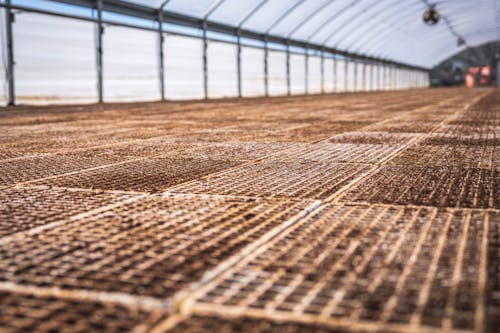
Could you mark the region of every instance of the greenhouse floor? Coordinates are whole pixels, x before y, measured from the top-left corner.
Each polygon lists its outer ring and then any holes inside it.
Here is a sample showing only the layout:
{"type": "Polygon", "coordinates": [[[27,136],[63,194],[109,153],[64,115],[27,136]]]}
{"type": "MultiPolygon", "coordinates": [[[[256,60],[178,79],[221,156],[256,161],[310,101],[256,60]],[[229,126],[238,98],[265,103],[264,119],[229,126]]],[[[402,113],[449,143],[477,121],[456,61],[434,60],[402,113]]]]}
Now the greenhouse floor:
{"type": "Polygon", "coordinates": [[[331,95],[179,102],[36,107],[21,106],[0,111],[0,332],[91,332],[95,331],[174,332],[405,332],[496,331],[500,323],[500,91],[462,88],[331,95]]]}

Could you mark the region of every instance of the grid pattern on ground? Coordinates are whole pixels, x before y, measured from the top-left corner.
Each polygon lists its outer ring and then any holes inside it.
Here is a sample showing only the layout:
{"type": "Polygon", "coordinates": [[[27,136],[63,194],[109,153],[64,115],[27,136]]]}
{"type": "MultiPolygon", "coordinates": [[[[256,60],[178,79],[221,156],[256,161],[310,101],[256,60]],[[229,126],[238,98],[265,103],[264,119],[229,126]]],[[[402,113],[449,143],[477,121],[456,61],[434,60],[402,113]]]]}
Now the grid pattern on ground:
{"type": "Polygon", "coordinates": [[[118,203],[135,196],[135,195],[123,193],[107,193],[96,191],[84,191],[39,187],[41,188],[16,188],[8,187],[0,190],[0,237],[12,234],[52,223],[58,221],[65,221],[78,214],[85,213],[110,204],[118,203]]]}
{"type": "Polygon", "coordinates": [[[171,186],[238,165],[240,162],[197,158],[181,158],[157,157],[124,163],[62,176],[34,182],[32,183],[36,185],[43,185],[65,187],[94,189],[135,191],[152,192],[163,190],[171,186]]]}
{"type": "Polygon", "coordinates": [[[231,318],[215,316],[203,316],[195,315],[188,318],[165,332],[172,333],[184,333],[186,332],[193,333],[220,332],[221,333],[247,332],[252,333],[301,333],[305,332],[328,333],[344,333],[348,330],[334,329],[325,325],[317,324],[310,324],[298,322],[273,320],[244,316],[240,316],[231,318]]]}
{"type": "Polygon", "coordinates": [[[131,308],[111,303],[84,301],[77,299],[68,299],[46,296],[42,297],[6,291],[0,291],[0,327],[3,332],[96,332],[145,332],[147,328],[163,317],[159,312],[146,311],[139,308],[131,308]]]}
{"type": "Polygon", "coordinates": [[[486,268],[483,243],[488,236],[484,231],[496,225],[499,214],[479,211],[446,211],[433,208],[410,208],[391,206],[354,207],[327,205],[296,224],[247,260],[240,263],[220,277],[199,296],[194,308],[200,307],[200,313],[213,311],[223,314],[226,308],[239,308],[240,314],[250,311],[260,311],[265,318],[272,318],[274,313],[290,317],[313,316],[316,322],[321,323],[344,319],[354,323],[358,321],[415,325],[443,328],[480,329],[482,324],[479,319],[484,311],[484,285],[480,282],[486,268]]]}
{"type": "Polygon", "coordinates": [[[313,162],[336,163],[346,163],[377,164],[381,162],[386,158],[402,147],[395,145],[367,144],[334,144],[322,142],[310,145],[303,145],[274,155],[272,160],[283,161],[304,161],[313,162]]]}
{"type": "Polygon", "coordinates": [[[420,205],[442,207],[481,208],[500,208],[500,179],[497,171],[485,169],[453,167],[434,167],[394,166],[384,166],[374,174],[370,176],[351,189],[341,197],[340,201],[348,202],[378,203],[408,205],[420,205]]]}
{"type": "Polygon", "coordinates": [[[220,174],[208,176],[196,181],[171,188],[170,191],[176,193],[191,193],[256,197],[283,198],[289,197],[294,198],[325,199],[332,195],[355,178],[371,168],[354,164],[342,164],[315,162],[303,160],[287,161],[271,160],[243,166],[220,174]]]}
{"type": "Polygon", "coordinates": [[[500,325],[500,266],[499,179],[500,93],[479,89],[429,89],[424,90],[255,99],[73,106],[19,107],[0,112],[0,304],[0,331],[152,331],[178,331],[333,332],[483,331],[494,332],[500,325]]]}
{"type": "Polygon", "coordinates": [[[88,216],[72,223],[44,230],[33,235],[28,239],[21,239],[9,243],[0,253],[0,280],[43,287],[49,286],[67,289],[87,289],[166,298],[199,279],[209,269],[222,262],[273,229],[279,227],[304,209],[309,204],[302,202],[275,202],[266,200],[185,196],[157,195],[140,199],[132,203],[88,216]]]}
{"type": "Polygon", "coordinates": [[[406,144],[417,135],[413,133],[402,133],[380,132],[348,132],[334,137],[328,140],[330,141],[328,142],[335,143],[367,144],[376,145],[374,144],[383,145],[398,145],[406,144]]]}
{"type": "Polygon", "coordinates": [[[441,145],[432,145],[421,144],[412,146],[392,160],[389,164],[398,165],[410,165],[423,167],[426,166],[460,167],[467,168],[479,168],[490,169],[500,164],[500,149],[494,146],[477,147],[465,146],[456,146],[452,147],[441,145]]]}

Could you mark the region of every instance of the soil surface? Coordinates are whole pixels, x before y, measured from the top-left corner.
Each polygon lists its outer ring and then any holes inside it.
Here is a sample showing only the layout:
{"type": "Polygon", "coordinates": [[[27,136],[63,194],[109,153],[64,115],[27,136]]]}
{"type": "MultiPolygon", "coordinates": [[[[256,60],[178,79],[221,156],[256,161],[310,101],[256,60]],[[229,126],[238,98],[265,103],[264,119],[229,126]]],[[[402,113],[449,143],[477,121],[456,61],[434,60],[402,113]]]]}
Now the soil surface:
{"type": "Polygon", "coordinates": [[[0,108],[0,332],[454,332],[497,332],[500,321],[500,92],[490,89],[464,89],[456,88],[290,97],[68,106],[0,108]]]}

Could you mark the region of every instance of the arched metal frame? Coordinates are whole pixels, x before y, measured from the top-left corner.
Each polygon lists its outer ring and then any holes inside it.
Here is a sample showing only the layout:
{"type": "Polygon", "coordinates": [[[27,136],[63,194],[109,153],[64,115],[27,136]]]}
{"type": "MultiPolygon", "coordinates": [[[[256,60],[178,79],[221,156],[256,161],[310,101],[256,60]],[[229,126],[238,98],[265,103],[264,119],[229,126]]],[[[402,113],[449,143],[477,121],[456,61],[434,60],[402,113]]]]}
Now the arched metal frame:
{"type": "MultiPolygon", "coordinates": [[[[344,58],[346,72],[350,63],[354,63],[354,90],[358,89],[358,70],[361,65],[363,89],[383,89],[389,86],[394,87],[395,74],[404,76],[405,84],[411,87],[418,86],[422,77],[426,76],[427,68],[387,59],[395,59],[395,50],[387,50],[388,42],[398,43],[403,50],[405,45],[432,43],[439,46],[420,53],[424,59],[441,57],[456,52],[455,38],[463,38],[468,46],[470,36],[487,41],[500,38],[500,31],[496,11],[494,22],[485,23],[481,16],[491,14],[492,9],[497,10],[499,0],[477,0],[472,4],[466,0],[440,1],[437,6],[444,20],[430,32],[422,34],[421,22],[408,26],[405,21],[414,16],[420,19],[421,11],[429,5],[429,0],[413,0],[406,2],[391,0],[356,0],[340,3],[336,0],[329,0],[313,3],[308,0],[295,0],[269,21],[267,27],[258,31],[245,28],[245,24],[262,11],[270,3],[277,0],[256,0],[244,17],[233,25],[212,21],[210,16],[225,5],[226,0],[213,0],[205,12],[194,17],[170,11],[175,0],[163,0],[158,8],[152,8],[142,4],[140,0],[49,0],[93,9],[97,16],[92,18],[80,17],[72,13],[64,13],[18,5],[12,5],[11,0],[5,0],[0,6],[6,9],[7,71],[9,104],[15,104],[14,63],[15,65],[12,31],[14,11],[28,11],[94,22],[97,28],[96,49],[97,88],[99,101],[103,101],[102,55],[103,51],[102,33],[104,24],[117,25],[158,32],[159,80],[161,99],[165,99],[164,44],[165,23],[200,29],[203,43],[203,73],[204,97],[208,99],[208,66],[207,51],[209,39],[206,32],[211,31],[234,37],[236,42],[226,41],[237,45],[238,96],[242,97],[242,39],[250,39],[262,42],[264,51],[264,79],[265,95],[269,96],[269,64],[268,57],[270,45],[281,44],[287,56],[287,93],[291,95],[290,64],[291,49],[302,48],[305,59],[305,89],[309,92],[309,55],[316,51],[321,58],[321,91],[325,92],[325,59],[333,59],[333,90],[338,91],[338,58],[344,58]],[[158,22],[156,28],[148,28],[127,23],[115,22],[102,19],[104,11],[158,22]],[[290,23],[291,15],[307,3],[308,13],[302,18],[290,23]],[[278,26],[289,26],[284,36],[278,35],[272,31],[278,26]],[[332,15],[324,15],[327,10],[332,10],[332,15]],[[317,39],[322,39],[325,43],[317,43],[317,39]],[[345,44],[343,51],[338,49],[345,44]],[[400,15],[391,17],[401,11],[400,15]]],[[[346,84],[349,75],[345,75],[346,84]]]]}

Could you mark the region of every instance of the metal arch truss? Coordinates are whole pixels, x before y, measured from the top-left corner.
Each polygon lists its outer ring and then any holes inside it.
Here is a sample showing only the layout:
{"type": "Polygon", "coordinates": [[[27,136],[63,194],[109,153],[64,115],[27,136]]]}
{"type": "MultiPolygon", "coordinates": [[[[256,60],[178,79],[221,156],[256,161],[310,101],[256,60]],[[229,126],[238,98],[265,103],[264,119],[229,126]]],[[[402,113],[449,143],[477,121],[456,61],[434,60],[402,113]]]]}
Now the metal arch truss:
{"type": "MultiPolygon", "coordinates": [[[[14,11],[27,12],[56,16],[96,23],[97,38],[96,53],[97,87],[99,102],[103,102],[103,42],[102,37],[105,24],[158,32],[158,70],[161,99],[165,100],[164,37],[164,32],[170,32],[164,29],[165,23],[202,30],[203,52],[203,75],[204,97],[208,99],[208,57],[207,52],[209,39],[207,32],[221,33],[235,38],[236,41],[223,41],[237,45],[237,60],[238,96],[242,98],[242,68],[241,51],[243,38],[262,42],[262,46],[251,46],[264,49],[264,79],[265,95],[269,96],[269,43],[281,45],[286,53],[286,76],[287,94],[291,95],[290,62],[291,48],[301,48],[305,57],[305,92],[309,92],[309,58],[310,52],[315,52],[320,54],[321,86],[321,92],[325,92],[324,64],[326,59],[333,59],[333,91],[338,91],[338,58],[344,59],[345,73],[345,90],[347,90],[347,63],[351,60],[355,65],[355,71],[357,76],[357,63],[377,65],[377,74],[382,68],[384,76],[384,88],[388,87],[386,76],[386,69],[396,72],[407,73],[420,73],[420,77],[426,78],[430,69],[372,56],[363,55],[312,42],[313,37],[327,26],[336,15],[325,21],[306,41],[295,39],[291,36],[331,3],[326,2],[295,26],[290,34],[285,37],[272,34],[272,30],[292,12],[307,1],[299,0],[290,7],[262,33],[249,30],[244,28],[244,24],[252,18],[269,0],[259,0],[250,12],[235,26],[217,22],[210,20],[210,15],[223,5],[226,0],[214,0],[210,7],[201,18],[173,12],[166,10],[171,0],[164,0],[158,8],[153,8],[134,3],[117,0],[50,0],[52,1],[96,10],[97,18],[84,17],[69,13],[59,12],[19,5],[12,5],[11,0],[5,0],[0,6],[5,8],[5,16],[7,48],[7,66],[6,77],[8,81],[8,105],[15,105],[14,59],[13,34],[14,11]],[[157,22],[156,28],[112,21],[103,19],[103,12],[107,12],[157,22]]],[[[170,33],[184,36],[194,37],[178,31],[170,33]]],[[[354,6],[349,4],[344,10],[354,6]]],[[[404,74],[409,77],[415,74],[404,74]]],[[[358,86],[354,82],[354,89],[358,86]]]]}

